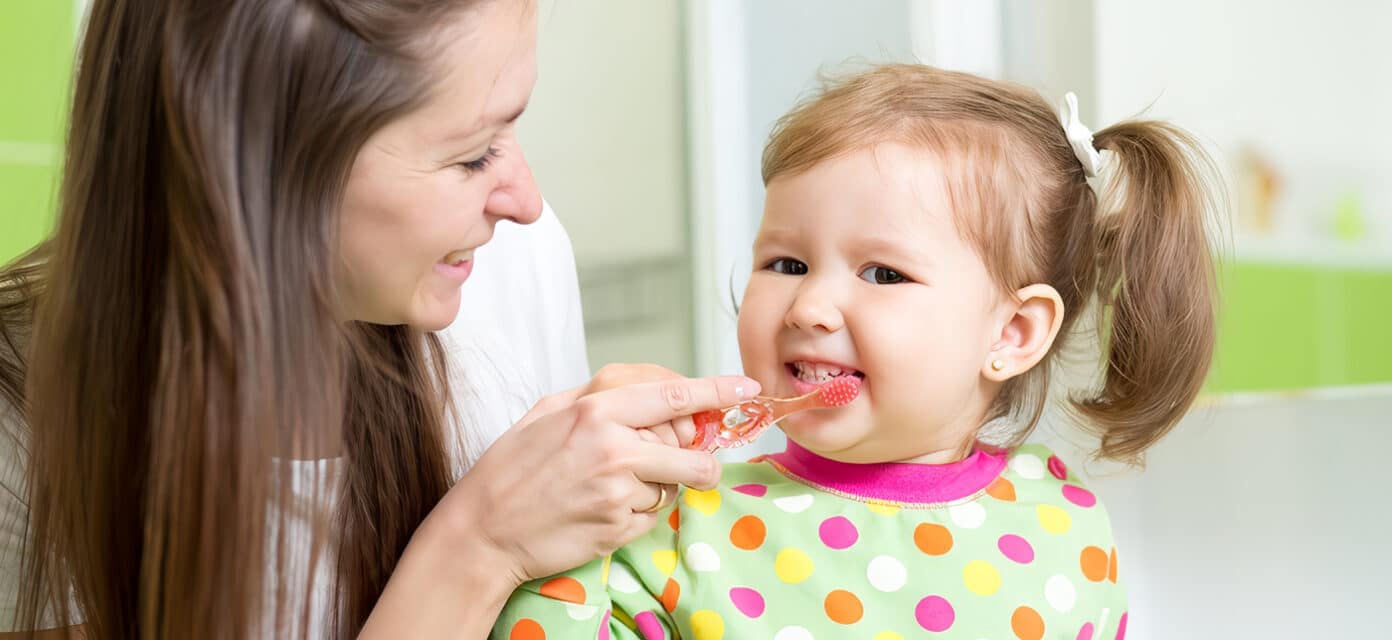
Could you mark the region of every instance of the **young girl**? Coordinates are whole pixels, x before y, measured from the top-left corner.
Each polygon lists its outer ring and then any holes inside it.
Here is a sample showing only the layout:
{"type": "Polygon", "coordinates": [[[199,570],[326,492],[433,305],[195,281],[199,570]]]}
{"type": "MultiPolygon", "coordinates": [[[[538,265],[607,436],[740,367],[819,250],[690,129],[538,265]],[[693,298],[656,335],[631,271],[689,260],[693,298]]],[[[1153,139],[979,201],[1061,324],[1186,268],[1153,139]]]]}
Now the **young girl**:
{"type": "Polygon", "coordinates": [[[799,413],[779,423],[789,440],[786,452],[728,466],[716,491],[685,491],[658,528],[604,560],[515,592],[492,636],[498,638],[894,639],[941,635],[956,638],[1123,638],[1128,609],[1107,514],[1070,468],[1041,446],[1021,445],[1043,411],[1053,356],[1083,310],[1096,301],[1105,369],[1097,388],[1074,390],[1071,403],[1082,423],[1100,435],[1099,456],[1132,462],[1181,418],[1201,388],[1213,348],[1213,270],[1205,225],[1209,212],[1204,157],[1188,136],[1166,124],[1128,121],[1093,134],[1077,122],[1072,95],[1062,119],[1034,90],[915,65],[889,65],[834,84],[780,120],[763,156],[767,208],[754,247],[756,267],[740,308],[739,334],[745,371],[771,396],[798,396],[839,375],[862,378],[860,397],[845,407],[799,413]],[[987,425],[1011,425],[999,447],[980,442],[987,425]],[[1096,175],[1106,187],[1100,197],[1088,181],[1096,175]]]}

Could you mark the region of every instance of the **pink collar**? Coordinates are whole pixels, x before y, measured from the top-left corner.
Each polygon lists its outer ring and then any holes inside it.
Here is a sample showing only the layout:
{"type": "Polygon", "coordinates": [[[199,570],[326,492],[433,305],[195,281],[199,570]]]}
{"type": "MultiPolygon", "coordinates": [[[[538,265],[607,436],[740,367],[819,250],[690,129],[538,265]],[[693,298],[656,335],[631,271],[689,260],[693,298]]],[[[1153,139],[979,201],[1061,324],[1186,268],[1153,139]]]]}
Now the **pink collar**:
{"type": "Polygon", "coordinates": [[[927,504],[949,503],[970,497],[987,488],[1000,474],[1007,462],[1005,453],[987,453],[979,449],[961,461],[940,465],[901,463],[854,464],[827,459],[809,451],[789,440],[786,451],[763,458],[785,474],[810,485],[855,499],[900,503],[927,504]]]}

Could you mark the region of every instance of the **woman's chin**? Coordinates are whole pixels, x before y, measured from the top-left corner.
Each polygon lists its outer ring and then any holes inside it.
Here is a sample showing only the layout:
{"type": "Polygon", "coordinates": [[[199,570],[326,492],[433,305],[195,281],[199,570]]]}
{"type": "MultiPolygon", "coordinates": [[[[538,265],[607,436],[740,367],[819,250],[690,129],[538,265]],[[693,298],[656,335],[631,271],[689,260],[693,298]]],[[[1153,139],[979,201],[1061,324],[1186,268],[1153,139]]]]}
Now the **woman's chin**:
{"type": "Polygon", "coordinates": [[[435,332],[444,330],[454,322],[458,315],[460,307],[460,297],[457,291],[454,296],[444,299],[430,299],[420,304],[411,313],[406,323],[410,328],[424,332],[435,332]]]}

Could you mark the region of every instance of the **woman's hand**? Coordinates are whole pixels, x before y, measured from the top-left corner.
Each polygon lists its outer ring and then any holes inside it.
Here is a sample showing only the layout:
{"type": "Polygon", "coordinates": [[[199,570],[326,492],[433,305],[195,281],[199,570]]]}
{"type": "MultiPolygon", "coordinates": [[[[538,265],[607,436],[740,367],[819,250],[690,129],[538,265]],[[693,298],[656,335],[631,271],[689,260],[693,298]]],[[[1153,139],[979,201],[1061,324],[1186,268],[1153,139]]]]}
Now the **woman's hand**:
{"type": "Polygon", "coordinates": [[[743,377],[685,379],[657,366],[625,365],[606,369],[586,386],[543,399],[518,424],[502,436],[446,495],[417,529],[359,638],[428,637],[447,631],[457,637],[484,637],[513,588],[525,581],[568,570],[613,551],[657,524],[655,510],[676,493],[662,488],[681,484],[704,489],[716,485],[720,467],[712,454],[679,448],[682,418],[697,412],[732,405],[758,394],[759,383],[743,377]]]}
{"type": "Polygon", "coordinates": [[[696,412],[731,405],[758,393],[758,383],[746,378],[683,379],[662,368],[629,365],[607,369],[587,386],[546,399],[498,440],[432,513],[449,519],[451,529],[473,532],[484,545],[500,553],[513,580],[519,582],[567,570],[609,553],[653,527],[656,507],[675,496],[674,486],[680,484],[705,489],[713,487],[719,478],[719,464],[711,454],[678,448],[680,431],[695,432],[680,419],[696,412]]]}
{"type": "MultiPolygon", "coordinates": [[[[601,368],[584,388],[582,395],[588,395],[602,391],[640,383],[683,379],[681,375],[671,370],[656,364],[609,364],[601,368]]],[[[652,441],[664,443],[673,446],[683,447],[692,443],[696,435],[694,423],[690,415],[683,415],[666,423],[651,426],[638,432],[639,436],[652,441]]]]}

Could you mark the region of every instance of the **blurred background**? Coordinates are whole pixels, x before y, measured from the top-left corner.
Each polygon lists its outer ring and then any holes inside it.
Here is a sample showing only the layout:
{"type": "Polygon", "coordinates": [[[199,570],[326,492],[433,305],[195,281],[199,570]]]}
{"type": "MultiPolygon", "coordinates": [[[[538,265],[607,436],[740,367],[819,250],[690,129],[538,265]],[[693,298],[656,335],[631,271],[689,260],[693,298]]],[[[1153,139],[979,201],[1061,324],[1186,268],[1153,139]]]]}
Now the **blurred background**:
{"type": "MultiPolygon", "coordinates": [[[[652,361],[692,375],[739,371],[732,304],[750,268],[748,252],[763,204],[758,158],[773,121],[816,84],[817,72],[863,62],[918,61],[1029,84],[1052,100],[1076,91],[1084,122],[1096,129],[1136,114],[1171,120],[1202,137],[1225,172],[1231,204],[1222,250],[1223,301],[1218,352],[1207,394],[1185,423],[1155,450],[1144,473],[1092,464],[1093,482],[1115,518],[1124,576],[1132,594],[1129,638],[1387,638],[1382,608],[1392,599],[1389,517],[1381,499],[1392,442],[1392,121],[1390,4],[1343,0],[1258,0],[1135,2],[1032,0],[542,0],[539,83],[521,134],[544,193],[572,234],[582,282],[591,366],[618,361],[652,361]]],[[[50,230],[72,56],[84,0],[0,0],[0,262],[15,256],[50,230]]],[[[1088,447],[1061,416],[1051,416],[1038,436],[1082,463],[1088,447]]],[[[773,434],[757,450],[782,448],[773,434]]]]}

